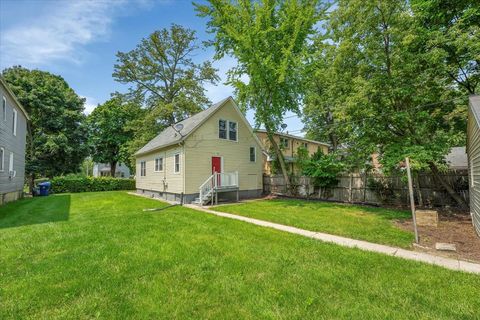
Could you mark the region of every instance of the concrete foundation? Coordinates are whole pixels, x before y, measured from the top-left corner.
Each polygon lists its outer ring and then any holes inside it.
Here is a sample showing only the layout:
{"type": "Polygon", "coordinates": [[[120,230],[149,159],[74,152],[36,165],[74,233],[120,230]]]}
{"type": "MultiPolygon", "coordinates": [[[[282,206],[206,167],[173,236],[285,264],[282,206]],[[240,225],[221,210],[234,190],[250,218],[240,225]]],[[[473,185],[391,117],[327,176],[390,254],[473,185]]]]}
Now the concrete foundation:
{"type": "MultiPolygon", "coordinates": [[[[158,191],[141,189],[137,189],[137,193],[143,195],[153,198],[176,202],[181,203],[181,194],[176,193],[162,192],[158,191]]],[[[238,190],[240,200],[243,199],[256,198],[261,197],[262,193],[261,188],[256,190],[238,190]]],[[[218,193],[218,198],[219,202],[222,201],[235,202],[237,195],[237,191],[232,191],[230,192],[224,192],[218,193]]],[[[193,202],[200,195],[197,193],[193,194],[184,194],[183,199],[184,203],[188,204],[193,202]]]]}
{"type": "Polygon", "coordinates": [[[14,191],[12,192],[4,193],[0,194],[0,205],[2,205],[8,202],[10,202],[18,200],[22,198],[23,198],[23,191],[14,191]]]}

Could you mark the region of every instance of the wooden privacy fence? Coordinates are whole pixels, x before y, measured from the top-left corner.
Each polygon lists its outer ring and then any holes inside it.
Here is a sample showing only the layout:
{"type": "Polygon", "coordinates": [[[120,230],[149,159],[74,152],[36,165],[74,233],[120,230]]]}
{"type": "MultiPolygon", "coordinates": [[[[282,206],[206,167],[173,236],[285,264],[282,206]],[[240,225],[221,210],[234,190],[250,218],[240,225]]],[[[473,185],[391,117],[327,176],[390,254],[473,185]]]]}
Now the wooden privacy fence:
{"type": "MultiPolygon", "coordinates": [[[[401,176],[386,176],[379,174],[371,174],[353,173],[339,176],[337,185],[330,188],[320,188],[315,186],[313,178],[302,176],[292,176],[290,190],[295,196],[303,198],[358,203],[383,204],[405,206],[409,205],[407,180],[401,176]]],[[[457,205],[450,195],[445,191],[430,173],[421,173],[413,176],[415,200],[417,205],[428,207],[445,206],[453,206],[457,205]]],[[[443,179],[452,186],[461,197],[468,203],[469,199],[468,186],[468,170],[451,170],[442,175],[443,179]]],[[[263,191],[268,194],[272,193],[287,194],[284,176],[276,175],[272,176],[264,175],[263,180],[263,191]]]]}

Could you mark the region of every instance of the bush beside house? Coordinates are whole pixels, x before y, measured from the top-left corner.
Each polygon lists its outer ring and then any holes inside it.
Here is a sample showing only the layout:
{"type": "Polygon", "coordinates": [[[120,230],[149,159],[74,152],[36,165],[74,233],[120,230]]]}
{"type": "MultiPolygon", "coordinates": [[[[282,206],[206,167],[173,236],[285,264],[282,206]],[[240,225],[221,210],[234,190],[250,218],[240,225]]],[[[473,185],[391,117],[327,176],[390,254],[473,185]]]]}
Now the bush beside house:
{"type": "Polygon", "coordinates": [[[72,175],[70,176],[65,176],[55,177],[51,180],[52,184],[51,188],[54,193],[64,193],[87,192],[103,191],[126,190],[135,190],[135,180],[133,179],[116,178],[108,177],[97,177],[99,178],[72,175]]]}

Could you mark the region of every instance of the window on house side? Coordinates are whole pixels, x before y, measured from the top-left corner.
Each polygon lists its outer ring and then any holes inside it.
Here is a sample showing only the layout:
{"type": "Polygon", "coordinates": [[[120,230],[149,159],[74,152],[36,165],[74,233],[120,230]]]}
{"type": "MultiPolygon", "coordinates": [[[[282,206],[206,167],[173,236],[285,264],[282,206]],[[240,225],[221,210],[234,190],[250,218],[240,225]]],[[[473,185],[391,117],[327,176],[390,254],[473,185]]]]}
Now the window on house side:
{"type": "Polygon", "coordinates": [[[229,140],[236,141],[237,141],[237,123],[232,121],[229,121],[229,140]]]}
{"type": "Polygon", "coordinates": [[[14,156],[12,152],[10,152],[9,167],[9,172],[13,172],[14,170],[13,160],[14,156]]]}
{"type": "Polygon", "coordinates": [[[227,121],[225,120],[219,120],[219,138],[222,139],[227,139],[227,121]]]}
{"type": "Polygon", "coordinates": [[[180,154],[176,153],[178,154],[175,154],[174,163],[174,171],[175,173],[179,173],[180,171],[180,154]]]}
{"type": "Polygon", "coordinates": [[[13,122],[12,127],[13,131],[13,135],[16,136],[17,132],[17,113],[16,109],[13,109],[13,115],[12,120],[13,122]]]}
{"type": "Polygon", "coordinates": [[[145,175],[146,177],[146,163],[145,161],[141,161],[140,164],[140,176],[144,177],[145,175]]]}
{"type": "Polygon", "coordinates": [[[256,148],[254,147],[250,147],[250,162],[256,162],[256,148]]]}
{"type": "Polygon", "coordinates": [[[4,156],[5,152],[3,147],[1,148],[0,149],[0,171],[4,171],[4,156]]]}
{"type": "Polygon", "coordinates": [[[303,147],[308,150],[308,143],[303,143],[303,147]]]}
{"type": "Polygon", "coordinates": [[[155,171],[158,172],[163,171],[163,158],[161,157],[155,159],[155,171]]]}

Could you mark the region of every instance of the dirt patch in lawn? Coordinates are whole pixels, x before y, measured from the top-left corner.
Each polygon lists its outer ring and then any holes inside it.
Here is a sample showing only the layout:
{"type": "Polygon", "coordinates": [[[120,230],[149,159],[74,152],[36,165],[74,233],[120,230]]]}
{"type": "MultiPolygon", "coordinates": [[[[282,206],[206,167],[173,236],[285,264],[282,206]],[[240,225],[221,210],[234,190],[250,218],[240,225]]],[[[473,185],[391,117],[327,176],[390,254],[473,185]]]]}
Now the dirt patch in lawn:
{"type": "MultiPolygon", "coordinates": [[[[420,246],[415,246],[415,251],[427,252],[433,254],[470,261],[480,262],[480,239],[474,230],[470,215],[455,213],[447,216],[440,214],[439,219],[438,227],[419,227],[420,246]],[[452,243],[456,245],[456,252],[440,251],[435,249],[436,242],[447,243],[452,243]]],[[[397,222],[397,225],[401,228],[409,231],[413,231],[413,224],[411,220],[397,222]]]]}

